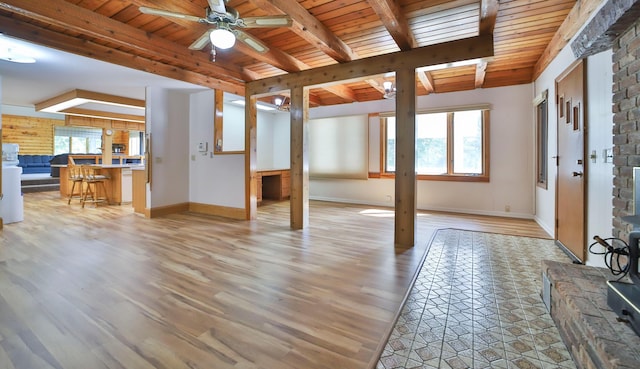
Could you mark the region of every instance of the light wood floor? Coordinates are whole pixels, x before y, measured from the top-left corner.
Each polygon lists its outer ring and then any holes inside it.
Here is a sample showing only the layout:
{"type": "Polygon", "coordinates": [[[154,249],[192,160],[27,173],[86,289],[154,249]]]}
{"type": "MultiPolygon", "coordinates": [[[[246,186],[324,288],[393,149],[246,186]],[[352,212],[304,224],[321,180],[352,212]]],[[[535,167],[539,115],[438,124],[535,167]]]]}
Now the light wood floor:
{"type": "Polygon", "coordinates": [[[373,207],[311,202],[310,226],[301,232],[290,230],[288,203],[273,203],[259,208],[259,221],[250,222],[187,214],[178,214],[150,220],[134,214],[129,206],[81,209],[79,204],[68,205],[53,192],[25,194],[25,221],[6,225],[0,236],[0,368],[34,369],[43,368],[162,368],[361,369],[374,368],[406,294],[424,256],[430,238],[436,229],[449,227],[539,237],[549,236],[532,221],[446,214],[424,213],[417,218],[418,244],[410,249],[393,248],[393,211],[373,207]]]}

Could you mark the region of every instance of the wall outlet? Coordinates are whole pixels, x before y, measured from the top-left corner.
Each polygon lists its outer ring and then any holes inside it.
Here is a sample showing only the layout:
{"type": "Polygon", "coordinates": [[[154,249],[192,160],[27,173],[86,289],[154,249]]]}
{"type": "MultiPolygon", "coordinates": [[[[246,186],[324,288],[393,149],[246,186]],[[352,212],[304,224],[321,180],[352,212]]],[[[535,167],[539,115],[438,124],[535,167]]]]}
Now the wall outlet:
{"type": "Polygon", "coordinates": [[[505,205],[505,212],[510,212],[511,210],[510,205],[505,205]]]}
{"type": "Polygon", "coordinates": [[[392,202],[393,201],[393,197],[391,195],[387,195],[385,199],[387,203],[388,202],[392,202]]]}

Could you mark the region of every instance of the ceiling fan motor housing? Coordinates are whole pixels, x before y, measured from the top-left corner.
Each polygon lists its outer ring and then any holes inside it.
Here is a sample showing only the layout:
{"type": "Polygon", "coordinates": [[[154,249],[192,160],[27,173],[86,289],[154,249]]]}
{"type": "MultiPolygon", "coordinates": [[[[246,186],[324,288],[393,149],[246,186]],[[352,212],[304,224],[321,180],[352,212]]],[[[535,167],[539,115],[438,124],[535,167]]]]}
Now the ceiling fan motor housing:
{"type": "Polygon", "coordinates": [[[206,12],[206,18],[209,22],[214,23],[223,22],[228,23],[234,25],[239,18],[239,12],[235,9],[231,7],[227,6],[226,9],[226,13],[220,13],[212,10],[211,8],[207,7],[206,12]]]}

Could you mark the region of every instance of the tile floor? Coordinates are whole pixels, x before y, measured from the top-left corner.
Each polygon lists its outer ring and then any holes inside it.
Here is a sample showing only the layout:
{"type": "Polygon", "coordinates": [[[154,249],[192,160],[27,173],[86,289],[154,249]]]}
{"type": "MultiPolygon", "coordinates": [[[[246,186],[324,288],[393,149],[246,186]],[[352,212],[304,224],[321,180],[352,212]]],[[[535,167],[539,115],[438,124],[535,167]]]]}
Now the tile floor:
{"type": "Polygon", "coordinates": [[[541,298],[541,260],[548,259],[570,263],[569,258],[549,240],[447,229],[436,233],[422,268],[378,364],[376,369],[433,368],[537,368],[542,369],[575,367],[541,298]]]}

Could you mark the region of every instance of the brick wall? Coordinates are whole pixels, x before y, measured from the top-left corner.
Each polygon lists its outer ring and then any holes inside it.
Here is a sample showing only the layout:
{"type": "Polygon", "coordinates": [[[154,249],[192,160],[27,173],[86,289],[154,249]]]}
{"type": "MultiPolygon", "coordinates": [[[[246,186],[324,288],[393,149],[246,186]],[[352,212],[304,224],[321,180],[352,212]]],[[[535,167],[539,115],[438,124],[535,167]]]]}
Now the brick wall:
{"type": "Polygon", "coordinates": [[[613,234],[623,239],[627,239],[632,226],[620,220],[620,217],[633,214],[634,209],[633,200],[633,167],[640,167],[640,19],[633,24],[613,43],[613,100],[614,126],[613,130],[614,150],[614,204],[614,225],[613,234]]]}

